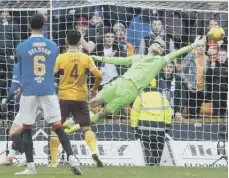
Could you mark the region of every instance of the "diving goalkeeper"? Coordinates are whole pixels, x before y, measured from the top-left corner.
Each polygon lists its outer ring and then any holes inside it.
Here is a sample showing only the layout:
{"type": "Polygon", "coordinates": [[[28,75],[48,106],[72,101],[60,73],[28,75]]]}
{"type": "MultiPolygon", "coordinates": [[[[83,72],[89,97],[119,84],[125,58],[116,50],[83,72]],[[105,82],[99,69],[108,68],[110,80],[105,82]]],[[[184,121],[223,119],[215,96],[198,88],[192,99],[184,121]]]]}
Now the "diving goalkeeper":
{"type": "Polygon", "coordinates": [[[92,56],[94,61],[99,61],[105,63],[119,65],[131,65],[127,72],[109,84],[105,85],[101,91],[92,99],[88,102],[91,107],[95,107],[104,103],[105,103],[105,107],[98,113],[91,117],[91,120],[94,125],[111,113],[113,113],[118,110],[119,110],[134,101],[136,98],[150,83],[164,66],[171,62],[179,56],[189,52],[199,44],[206,43],[206,38],[205,36],[201,39],[199,35],[192,44],[182,48],[169,54],[165,56],[160,56],[164,53],[166,45],[164,41],[160,40],[155,41],[148,49],[148,54],[145,56],[138,55],[125,58],[115,57],[104,57],[92,56]]]}
{"type": "Polygon", "coordinates": [[[111,83],[105,86],[94,98],[89,101],[89,105],[93,107],[100,105],[105,103],[105,107],[98,113],[91,118],[92,123],[98,123],[100,119],[102,119],[111,113],[113,113],[134,101],[139,94],[146,88],[155,77],[161,69],[168,63],[169,63],[181,55],[189,52],[199,44],[206,43],[206,37],[201,38],[199,35],[192,44],[182,48],[176,51],[172,52],[165,56],[159,56],[164,53],[165,49],[165,42],[161,40],[157,40],[150,46],[148,50],[148,55],[144,56],[137,55],[126,58],[112,57],[102,57],[94,56],[92,57],[94,61],[99,61],[105,63],[119,65],[131,65],[127,72],[111,83]]]}

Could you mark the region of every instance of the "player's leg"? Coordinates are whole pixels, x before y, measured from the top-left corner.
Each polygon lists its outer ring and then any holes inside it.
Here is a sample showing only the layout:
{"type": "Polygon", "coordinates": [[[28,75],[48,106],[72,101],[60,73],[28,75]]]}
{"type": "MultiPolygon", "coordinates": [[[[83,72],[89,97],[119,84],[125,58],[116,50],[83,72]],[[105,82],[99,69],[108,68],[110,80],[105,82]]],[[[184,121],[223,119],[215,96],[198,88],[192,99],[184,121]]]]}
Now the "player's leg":
{"type": "Polygon", "coordinates": [[[103,108],[96,114],[91,117],[91,124],[93,125],[98,123],[99,121],[103,119],[110,114],[112,113],[108,111],[106,107],[103,108]]]}
{"type": "Polygon", "coordinates": [[[24,149],[26,157],[27,163],[27,168],[22,172],[16,173],[17,175],[20,174],[36,174],[36,171],[33,156],[33,150],[32,131],[32,125],[35,123],[36,115],[38,108],[38,97],[34,96],[21,96],[20,103],[19,114],[20,112],[20,117],[23,121],[23,137],[24,149]]]}
{"type": "Polygon", "coordinates": [[[51,160],[48,166],[49,167],[57,167],[58,165],[57,161],[58,157],[58,150],[60,143],[59,139],[55,132],[51,129],[51,133],[49,142],[49,146],[50,150],[51,160]]]}
{"type": "Polygon", "coordinates": [[[21,133],[22,129],[22,125],[19,125],[14,122],[16,121],[14,121],[10,129],[10,132],[9,132],[12,142],[13,140],[12,146],[10,150],[8,156],[7,154],[6,163],[5,161],[4,165],[9,165],[13,164],[13,160],[16,152],[18,149],[19,153],[23,154],[24,152],[24,147],[22,143],[21,145],[22,141],[21,133]]]}
{"type": "Polygon", "coordinates": [[[75,119],[71,118],[67,120],[67,119],[71,113],[71,107],[70,109],[72,102],[71,100],[60,100],[59,103],[60,104],[61,116],[62,119],[61,120],[63,124],[64,127],[66,127],[65,132],[68,134],[70,134],[80,129],[80,128],[79,124],[75,124],[74,120],[75,119]]]}
{"type": "MultiPolygon", "coordinates": [[[[57,165],[58,153],[58,148],[60,144],[60,141],[57,135],[53,129],[51,129],[51,134],[49,142],[50,142],[50,148],[51,160],[49,165],[47,166],[50,167],[57,167],[58,163],[57,165]]],[[[66,120],[68,115],[68,107],[67,103],[66,103],[62,100],[59,101],[59,102],[61,110],[61,123],[65,123],[66,120]]]]}
{"type": "Polygon", "coordinates": [[[101,92],[99,92],[95,97],[88,101],[89,106],[91,107],[95,107],[100,105],[104,103],[105,101],[103,96],[101,92]]]}
{"type": "Polygon", "coordinates": [[[61,114],[60,110],[59,103],[58,99],[56,95],[51,95],[47,96],[41,96],[40,98],[41,104],[41,106],[44,112],[44,116],[47,123],[52,124],[52,130],[56,133],[65,152],[66,152],[69,159],[69,163],[72,169],[73,174],[77,175],[81,175],[83,174],[79,167],[77,162],[76,161],[74,155],[73,157],[73,152],[71,146],[70,141],[67,136],[67,135],[64,131],[64,129],[61,122],[61,114]]]}
{"type": "Polygon", "coordinates": [[[26,163],[24,151],[24,147],[22,135],[23,134],[22,131],[23,127],[22,129],[23,121],[21,117],[20,118],[20,113],[18,112],[10,129],[10,131],[9,133],[12,141],[13,141],[12,145],[12,149],[11,149],[9,154],[8,156],[9,160],[13,160],[16,151],[18,151],[21,155],[22,153],[23,161],[17,166],[22,166],[26,163]]]}
{"type": "Polygon", "coordinates": [[[103,167],[103,163],[102,162],[99,158],[98,153],[96,136],[95,135],[91,128],[91,124],[89,111],[87,102],[81,101],[74,101],[74,102],[71,108],[72,110],[74,120],[75,118],[75,123],[79,123],[80,126],[85,137],[85,140],[91,152],[92,156],[93,159],[97,166],[98,167],[103,167]]]}
{"type": "MultiPolygon", "coordinates": [[[[51,156],[51,160],[48,166],[49,167],[56,167],[58,166],[57,162],[58,156],[58,148],[60,144],[60,142],[58,138],[58,137],[54,131],[53,132],[51,128],[51,132],[49,142],[49,147],[51,156]]],[[[39,120],[43,118],[44,118],[44,113],[42,109],[40,108],[39,112],[37,114],[37,120],[39,120]]]]}
{"type": "MultiPolygon", "coordinates": [[[[118,80],[115,80],[109,84],[105,85],[101,91],[97,94],[95,98],[91,99],[88,103],[90,108],[91,107],[94,107],[100,105],[104,103],[108,103],[109,102],[113,99],[115,98],[115,94],[118,83],[118,80]]],[[[91,120],[92,124],[95,124],[99,122],[99,120],[100,120],[107,116],[109,113],[104,107],[100,112],[91,117],[91,120]]]]}
{"type": "Polygon", "coordinates": [[[21,134],[23,129],[23,124],[21,116],[20,118],[20,113],[18,112],[10,129],[9,133],[11,138],[15,145],[15,146],[19,152],[19,153],[23,154],[24,152],[24,145],[21,143],[23,142],[21,134]]]}
{"type": "Polygon", "coordinates": [[[102,95],[106,104],[106,105],[99,113],[95,115],[91,118],[92,124],[97,123],[102,119],[108,115],[117,111],[134,101],[135,99],[139,94],[138,90],[137,89],[131,82],[127,80],[122,78],[118,78],[110,84],[106,86],[105,85],[102,91],[101,90],[101,95],[102,95]]]}

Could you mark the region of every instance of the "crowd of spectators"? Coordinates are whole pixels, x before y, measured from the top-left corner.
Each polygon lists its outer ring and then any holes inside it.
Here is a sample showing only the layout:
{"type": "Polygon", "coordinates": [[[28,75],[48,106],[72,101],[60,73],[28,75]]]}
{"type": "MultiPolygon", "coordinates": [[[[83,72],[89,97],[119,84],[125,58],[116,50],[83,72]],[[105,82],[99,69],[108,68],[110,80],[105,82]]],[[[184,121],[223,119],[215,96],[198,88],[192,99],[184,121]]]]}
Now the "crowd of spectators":
{"type": "MultiPolygon", "coordinates": [[[[78,8],[63,10],[53,11],[53,17],[49,18],[50,11],[40,9],[36,12],[44,14],[46,21],[44,32],[44,36],[53,40],[58,44],[61,54],[66,50],[65,37],[68,30],[77,30],[82,34],[81,45],[81,51],[90,55],[106,56],[127,57],[137,54],[146,55],[148,48],[156,39],[163,39],[166,43],[165,55],[174,50],[182,47],[192,42],[197,35],[206,35],[209,29],[216,26],[221,26],[225,31],[225,38],[215,47],[204,44],[200,45],[190,53],[180,57],[175,63],[169,64],[161,70],[156,78],[159,91],[167,96],[174,111],[174,119],[181,120],[185,116],[183,113],[184,108],[188,109],[187,118],[201,118],[201,106],[205,103],[212,103],[213,109],[213,113],[211,116],[226,118],[227,114],[228,80],[227,40],[228,32],[228,16],[223,13],[186,12],[165,10],[152,10],[111,6],[95,6],[91,7],[78,8]],[[52,25],[49,24],[52,19],[52,25]]],[[[10,80],[12,77],[13,64],[17,62],[15,55],[15,49],[18,43],[29,37],[28,18],[36,11],[16,11],[12,12],[0,11],[0,18],[0,100],[4,99],[7,95],[7,90],[10,85],[10,80]]],[[[106,84],[109,83],[125,72],[129,68],[126,66],[117,66],[110,64],[95,63],[103,73],[103,78],[100,89],[106,84]]],[[[5,119],[6,115],[13,118],[12,107],[8,107],[7,111],[1,110],[1,119],[5,119]]],[[[89,85],[94,79],[89,77],[89,85]]]]}

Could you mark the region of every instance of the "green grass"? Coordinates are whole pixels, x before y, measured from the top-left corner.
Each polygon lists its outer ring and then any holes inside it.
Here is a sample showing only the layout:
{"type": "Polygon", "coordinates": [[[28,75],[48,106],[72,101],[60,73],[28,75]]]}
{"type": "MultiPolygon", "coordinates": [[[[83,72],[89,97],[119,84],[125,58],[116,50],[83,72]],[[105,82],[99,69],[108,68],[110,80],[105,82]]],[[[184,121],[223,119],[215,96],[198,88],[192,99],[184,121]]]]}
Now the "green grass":
{"type": "MultiPolygon", "coordinates": [[[[106,167],[102,168],[86,167],[82,168],[84,174],[81,178],[227,178],[227,168],[198,168],[176,167],[106,167]]],[[[28,176],[15,176],[14,173],[21,171],[25,168],[18,168],[13,166],[9,167],[0,166],[0,177],[3,178],[27,177],[38,178],[69,178],[73,177],[69,167],[48,168],[46,167],[37,167],[38,175],[28,176]]]]}

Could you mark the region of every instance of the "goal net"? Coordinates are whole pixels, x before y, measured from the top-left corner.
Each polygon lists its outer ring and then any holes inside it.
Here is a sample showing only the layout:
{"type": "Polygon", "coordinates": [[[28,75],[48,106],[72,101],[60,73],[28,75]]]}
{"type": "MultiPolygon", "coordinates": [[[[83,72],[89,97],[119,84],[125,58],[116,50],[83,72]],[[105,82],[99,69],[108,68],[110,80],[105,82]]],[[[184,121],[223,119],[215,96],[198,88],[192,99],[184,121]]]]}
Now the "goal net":
{"type": "MultiPolygon", "coordinates": [[[[213,164],[219,157],[227,155],[227,124],[228,68],[227,64],[228,22],[228,5],[227,1],[210,2],[206,1],[181,1],[125,0],[112,2],[108,0],[99,1],[95,0],[66,0],[6,1],[2,0],[0,5],[0,98],[3,103],[8,94],[12,76],[13,65],[16,63],[15,52],[16,45],[29,37],[28,21],[31,16],[37,12],[44,14],[46,21],[44,36],[56,42],[62,54],[66,49],[65,37],[69,30],[80,30],[83,35],[83,41],[81,45],[81,51],[90,55],[124,57],[130,57],[135,54],[145,55],[152,44],[160,39],[166,42],[164,55],[188,45],[193,42],[198,35],[206,35],[211,28],[223,27],[226,36],[218,43],[209,39],[206,45],[199,46],[191,52],[181,56],[161,70],[156,78],[156,86],[149,87],[148,93],[161,92],[160,98],[167,98],[169,104],[172,111],[171,120],[164,117],[170,112],[166,108],[165,103],[155,104],[156,98],[142,94],[138,108],[133,103],[118,111],[93,127],[98,140],[98,150],[102,160],[108,165],[158,165],[181,166],[203,166],[207,167],[218,166],[228,166],[224,158],[213,164]],[[140,124],[149,117],[148,123],[157,122],[156,126],[150,125],[146,126],[140,124]],[[138,128],[132,128],[131,120],[138,118],[138,128]],[[164,128],[160,127],[160,123],[164,123],[164,128]],[[148,117],[146,113],[154,116],[148,117]]],[[[6,107],[2,104],[0,115],[0,162],[4,161],[6,152],[11,146],[9,135],[9,130],[18,108],[18,99],[14,98],[6,107]]],[[[49,133],[49,127],[42,120],[35,123],[33,136],[34,142],[34,155],[36,163],[47,164],[49,159],[48,143],[49,133]]],[[[84,142],[82,132],[76,132],[70,136],[74,153],[83,164],[91,164],[92,162],[89,150],[84,142]]],[[[103,79],[99,91],[106,84],[110,83],[128,70],[127,66],[95,63],[103,73],[103,79]]],[[[94,79],[89,73],[88,86],[92,86],[94,79]]],[[[93,109],[94,114],[101,110],[102,106],[93,109]]],[[[65,158],[60,149],[60,161],[65,158]]],[[[20,160],[20,155],[15,156],[20,160]]]]}

